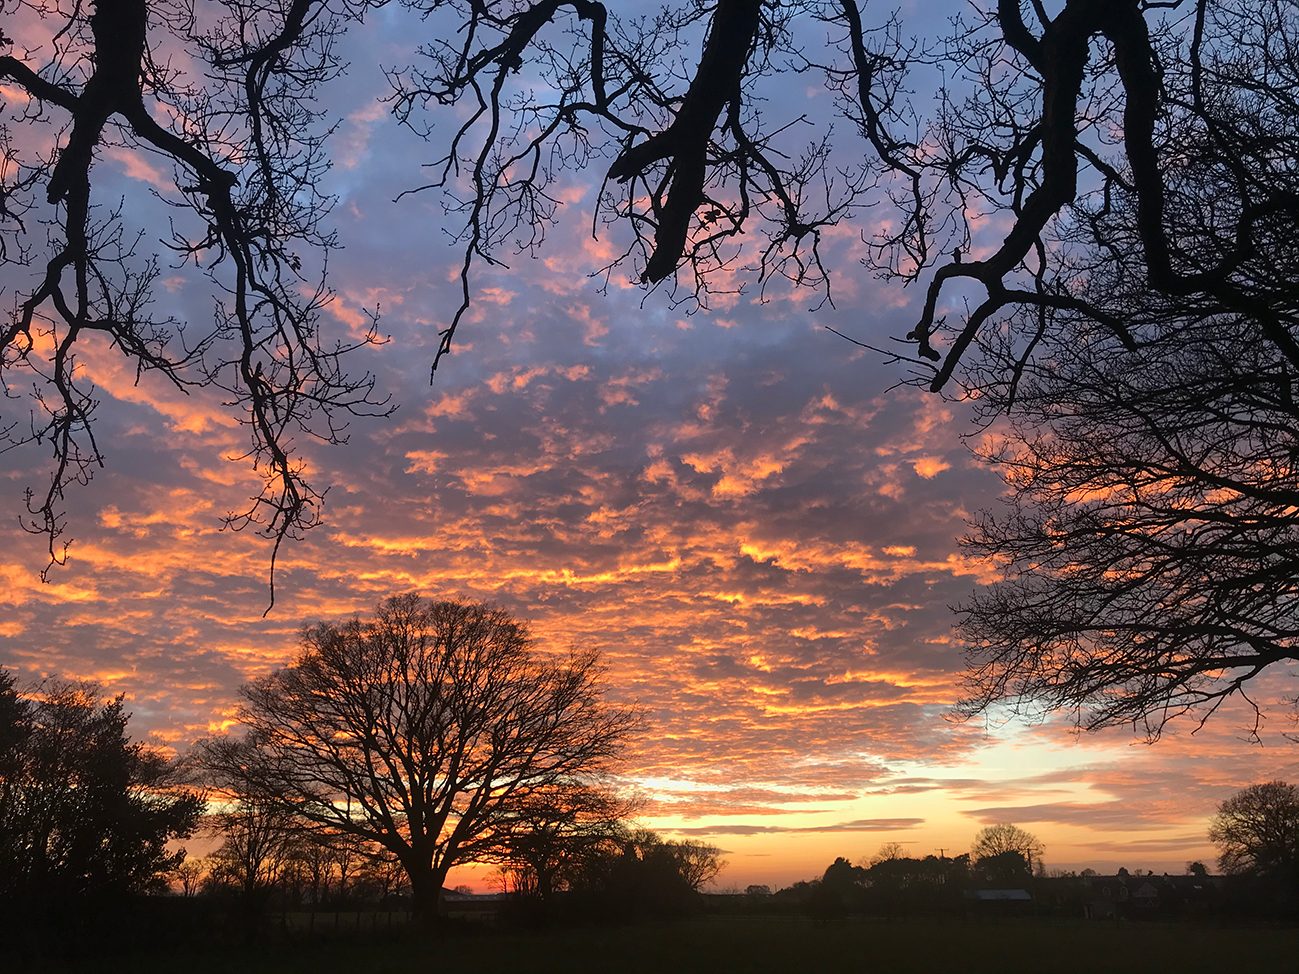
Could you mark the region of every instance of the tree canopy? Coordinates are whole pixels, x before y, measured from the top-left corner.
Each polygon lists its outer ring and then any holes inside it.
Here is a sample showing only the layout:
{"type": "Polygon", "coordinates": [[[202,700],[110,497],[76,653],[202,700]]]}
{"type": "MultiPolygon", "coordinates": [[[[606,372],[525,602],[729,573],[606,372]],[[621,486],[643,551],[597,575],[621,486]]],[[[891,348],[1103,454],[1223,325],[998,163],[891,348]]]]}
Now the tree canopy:
{"type": "Polygon", "coordinates": [[[101,689],[92,683],[47,682],[30,693],[19,693],[12,675],[0,669],[0,898],[22,905],[146,891],[165,884],[164,874],[185,859],[185,850],[169,850],[168,841],[193,835],[205,804],[197,793],[177,786],[175,770],[169,761],[126,735],[128,717],[121,696],[103,703],[101,689]]]}
{"type": "Polygon", "coordinates": [[[409,878],[418,912],[434,910],[448,869],[462,862],[485,861],[501,849],[519,819],[561,788],[600,775],[616,759],[636,719],[634,712],[603,703],[597,654],[580,652],[555,660],[536,651],[526,628],[501,609],[474,602],[429,601],[411,593],[383,600],[372,617],[303,628],[303,649],[293,663],[245,686],[239,716],[242,736],[200,742],[199,761],[212,777],[262,811],[280,809],[305,833],[349,837],[375,844],[400,861],[409,878]]]}
{"type": "Polygon", "coordinates": [[[1222,850],[1218,863],[1225,873],[1251,872],[1299,884],[1299,787],[1278,780],[1246,787],[1220,804],[1210,826],[1209,839],[1222,850]]]}
{"type": "Polygon", "coordinates": [[[972,844],[971,855],[976,862],[1012,855],[1019,857],[1021,866],[1031,873],[1035,866],[1041,865],[1045,847],[1036,836],[1013,824],[1000,823],[984,827],[977,833],[972,844]]]}

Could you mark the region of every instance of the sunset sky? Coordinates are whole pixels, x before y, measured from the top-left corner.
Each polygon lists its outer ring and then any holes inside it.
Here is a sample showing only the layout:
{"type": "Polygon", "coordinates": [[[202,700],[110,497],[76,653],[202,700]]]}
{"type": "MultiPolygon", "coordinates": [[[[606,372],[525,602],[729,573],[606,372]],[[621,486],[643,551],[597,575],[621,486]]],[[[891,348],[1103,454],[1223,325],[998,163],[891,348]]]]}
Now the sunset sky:
{"type": "MultiPolygon", "coordinates": [[[[566,215],[539,258],[505,256],[509,267],[477,270],[475,303],[454,354],[427,384],[437,334],[456,306],[459,262],[438,197],[395,195],[418,182],[435,151],[387,117],[380,65],[409,61],[409,23],[387,10],[349,41],[350,75],[333,90],[335,223],[344,249],[332,259],[333,329],[356,336],[377,305],[388,344],[354,359],[400,407],[392,419],[355,421],[346,447],[301,445],[319,484],[330,486],[322,526],[282,551],[275,609],[266,618],[268,544],[252,534],[221,531],[221,516],[257,492],[255,474],[237,455],[246,438],[214,394],[183,395],[135,373],[106,347],[88,348],[82,361],[103,395],[98,432],[109,461],[90,486],[69,491],[71,560],[42,583],[43,540],[19,529],[24,487],[41,485],[48,457],[39,447],[0,455],[0,486],[9,515],[0,538],[0,664],[28,677],[93,679],[129,698],[133,732],[177,748],[229,726],[239,684],[289,660],[300,624],[368,612],[381,597],[403,591],[494,600],[526,621],[542,646],[600,648],[611,699],[638,702],[648,717],[623,770],[646,799],[644,822],[671,835],[704,838],[727,851],[719,886],[781,885],[818,875],[837,855],[859,860],[895,840],[911,855],[962,853],[983,824],[1013,821],[1044,840],[1048,867],[1182,871],[1187,860],[1213,858],[1204,833],[1214,806],[1244,784],[1299,775],[1299,750],[1284,698],[1299,691],[1292,669],[1261,680],[1256,695],[1269,714],[1258,745],[1244,739],[1252,718],[1229,706],[1201,730],[1183,721],[1153,747],[1122,731],[1077,736],[1066,720],[1041,726],[948,720],[963,664],[949,609],[994,575],[956,545],[966,517],[997,504],[1001,483],[960,441],[971,429],[964,405],[895,385],[903,373],[824,329],[826,325],[875,345],[907,332],[917,315],[918,294],[877,280],[857,262],[885,210],[869,210],[830,235],[835,305],[808,311],[816,296],[779,289],[720,298],[698,313],[614,277],[606,293],[590,275],[613,254],[614,241],[589,234],[600,171],[575,172],[561,189],[566,215]]],[[[169,166],[124,147],[100,158],[95,175],[148,223],[174,186],[169,166]]],[[[178,271],[165,279],[164,298],[195,319],[210,317],[212,296],[203,278],[178,271]]],[[[830,111],[829,95],[811,78],[797,80],[811,111],[830,111]]]]}

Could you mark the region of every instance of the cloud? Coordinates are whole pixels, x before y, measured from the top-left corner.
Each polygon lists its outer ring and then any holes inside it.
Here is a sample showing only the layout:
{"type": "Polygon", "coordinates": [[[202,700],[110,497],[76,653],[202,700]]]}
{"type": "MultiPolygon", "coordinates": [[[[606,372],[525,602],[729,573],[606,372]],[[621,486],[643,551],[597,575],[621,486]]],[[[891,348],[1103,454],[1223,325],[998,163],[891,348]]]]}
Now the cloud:
{"type": "Polygon", "coordinates": [[[806,834],[819,833],[893,832],[918,828],[926,822],[924,818],[898,818],[894,819],[863,819],[822,826],[806,826],[800,827],[729,824],[671,829],[675,833],[694,836],[724,835],[743,836],[800,833],[806,834]]]}
{"type": "Polygon", "coordinates": [[[145,182],[160,190],[167,191],[174,190],[175,186],[172,179],[155,166],[151,165],[141,153],[123,146],[111,146],[103,150],[104,155],[118,163],[125,175],[132,179],[145,182]]]}
{"type": "Polygon", "coordinates": [[[1165,829],[1177,820],[1169,818],[1168,809],[1126,805],[1122,803],[1084,803],[1063,802],[1044,804],[994,807],[965,810],[965,814],[984,825],[999,823],[1044,823],[1080,826],[1100,831],[1135,831],[1157,829],[1165,829]]]}

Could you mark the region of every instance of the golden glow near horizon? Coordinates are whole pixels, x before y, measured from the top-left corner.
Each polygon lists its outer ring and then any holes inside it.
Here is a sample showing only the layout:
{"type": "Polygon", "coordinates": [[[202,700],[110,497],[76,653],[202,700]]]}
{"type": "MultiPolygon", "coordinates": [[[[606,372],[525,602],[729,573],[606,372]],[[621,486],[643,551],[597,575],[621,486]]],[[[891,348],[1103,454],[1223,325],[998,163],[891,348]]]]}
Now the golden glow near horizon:
{"type": "MultiPolygon", "coordinates": [[[[1228,707],[1193,738],[1190,723],[1149,748],[1120,733],[1074,736],[1066,724],[988,726],[947,721],[962,665],[949,608],[995,574],[955,545],[967,516],[996,504],[1001,482],[973,463],[957,438],[969,428],[960,405],[893,385],[900,376],[821,328],[824,323],[863,338],[906,332],[915,295],[873,282],[858,264],[858,231],[828,234],[823,255],[838,270],[836,306],[809,316],[803,296],[781,291],[718,295],[711,311],[687,315],[663,297],[616,285],[603,295],[589,276],[613,251],[605,240],[588,246],[593,186],[559,187],[572,212],[539,262],[518,256],[509,270],[478,269],[475,307],[456,352],[426,387],[437,331],[455,302],[456,255],[441,240],[441,212],[430,197],[390,203],[402,180],[414,180],[428,147],[405,139],[372,104],[383,78],[364,75],[368,58],[339,96],[346,160],[331,176],[345,259],[334,264],[336,298],[327,308],[342,334],[366,324],[358,309],[380,307],[392,343],[357,360],[401,406],[390,422],[356,420],[346,448],[298,444],[327,495],[324,526],[281,551],[275,610],[264,618],[268,546],[254,535],[221,530],[221,517],[258,491],[255,472],[237,460],[245,441],[214,395],[188,395],[124,368],[107,348],[89,348],[80,359],[104,402],[98,430],[110,467],[67,497],[72,560],[42,585],[43,544],[10,520],[0,542],[0,663],[24,675],[95,679],[130,698],[133,728],[177,748],[231,726],[238,685],[291,659],[300,624],[368,612],[382,596],[409,590],[494,600],[526,620],[545,647],[594,646],[604,653],[610,697],[641,704],[648,722],[627,761],[626,779],[645,796],[645,823],[722,845],[730,863],[719,885],[782,884],[819,874],[837,855],[859,860],[891,840],[917,855],[966,852],[975,830],[993,821],[1014,821],[1044,839],[1048,864],[1173,869],[1208,855],[1204,822],[1217,803],[1243,784],[1298,774],[1295,748],[1280,740],[1293,674],[1274,672],[1255,689],[1272,714],[1261,747],[1241,742],[1247,716],[1228,707]]],[[[23,487],[42,483],[44,454],[38,448],[0,455],[4,509],[21,510],[23,487]]],[[[147,209],[156,174],[127,153],[107,157],[95,170],[147,209]]],[[[212,301],[200,278],[165,280],[176,313],[207,319],[212,301]]]]}

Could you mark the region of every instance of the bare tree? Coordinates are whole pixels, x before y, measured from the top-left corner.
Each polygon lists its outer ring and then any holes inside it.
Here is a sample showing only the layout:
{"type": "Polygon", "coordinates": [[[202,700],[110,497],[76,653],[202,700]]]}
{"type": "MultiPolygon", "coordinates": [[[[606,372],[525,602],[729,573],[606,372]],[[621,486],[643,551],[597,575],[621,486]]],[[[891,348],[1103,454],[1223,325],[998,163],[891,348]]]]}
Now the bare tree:
{"type": "Polygon", "coordinates": [[[446,189],[449,208],[465,214],[462,303],[444,333],[439,356],[450,350],[455,330],[471,300],[469,273],[475,259],[496,263],[495,251],[503,245],[534,252],[559,214],[551,184],[564,170],[609,160],[600,206],[606,224],[624,223],[632,239],[604,271],[633,260],[637,275],[650,286],[683,273],[686,292],[706,304],[714,273],[734,269],[741,236],[753,224],[766,236],[757,257],[760,279],[783,275],[797,284],[825,288],[828,283],[819,248],[822,230],[853,213],[871,179],[861,164],[834,171],[828,165],[828,127],[804,137],[806,116],[770,124],[762,113],[761,82],[781,73],[812,70],[792,32],[793,20],[807,13],[840,25],[857,8],[735,0],[667,5],[653,16],[623,15],[594,0],[545,0],[492,3],[415,3],[424,12],[448,6],[463,29],[446,40],[428,40],[411,69],[393,75],[395,112],[410,127],[425,133],[424,108],[467,103],[468,108],[426,189],[446,189]],[[523,89],[510,81],[525,62],[540,81],[523,89]],[[457,176],[469,173],[469,194],[458,197],[457,176]]]}
{"type": "Polygon", "coordinates": [[[188,856],[173,868],[170,874],[178,886],[182,896],[188,898],[194,896],[201,889],[208,870],[208,864],[205,859],[188,856]]]}
{"type": "Polygon", "coordinates": [[[1222,850],[1218,865],[1227,873],[1251,872],[1299,882],[1299,787],[1278,780],[1246,787],[1221,803],[1211,822],[1208,838],[1222,850]]]}
{"type": "MultiPolygon", "coordinates": [[[[124,0],[42,3],[19,0],[9,10],[46,34],[40,47],[0,57],[0,79],[27,98],[0,126],[0,264],[20,280],[9,322],[0,328],[0,383],[10,399],[27,387],[32,419],[0,421],[1,448],[39,442],[53,451],[53,468],[46,488],[28,491],[29,529],[47,535],[51,566],[66,559],[63,491],[105,462],[92,426],[97,397],[78,364],[78,350],[89,336],[103,336],[137,374],[153,371],[182,391],[213,387],[247,425],[250,436],[247,455],[264,477],[264,488],[247,509],[226,517],[234,529],[254,524],[278,545],[318,521],[321,496],[306,480],[292,442],[299,432],[335,443],[345,439],[346,416],[387,411],[372,395],[372,378],[348,378],[340,360],[354,345],[331,343],[320,334],[319,311],[331,298],[322,276],[334,235],[321,223],[331,204],[317,185],[328,163],[322,152],[324,130],[312,101],[316,88],[340,72],[331,43],[356,9],[304,0],[286,4],[227,2],[205,5],[124,0]],[[156,310],[160,258],[141,249],[146,229],[133,226],[117,202],[94,193],[96,155],[111,146],[125,146],[172,166],[176,191],[164,196],[173,213],[167,247],[177,265],[206,272],[217,299],[215,324],[199,328],[156,310]],[[28,237],[29,222],[51,227],[45,249],[28,237]],[[173,66],[172,52],[183,52],[197,68],[189,75],[173,66]],[[52,152],[37,133],[54,135],[52,152]]],[[[0,31],[0,51],[14,44],[0,31]]],[[[373,329],[358,345],[376,342],[373,329]]]]}
{"type": "Polygon", "coordinates": [[[373,619],[303,628],[303,650],[292,664],[242,688],[244,739],[210,740],[200,746],[201,762],[216,774],[235,768],[275,807],[295,816],[305,829],[374,843],[401,861],[409,877],[417,912],[435,910],[447,871],[458,863],[484,859],[501,845],[514,811],[538,794],[609,767],[634,724],[634,713],[602,704],[597,654],[582,652],[554,661],[534,651],[527,629],[502,610],[480,603],[427,601],[411,593],[380,602],[373,619]]]}
{"type": "Polygon", "coordinates": [[[229,797],[225,808],[214,815],[213,826],[223,837],[223,842],[210,856],[209,876],[214,883],[230,886],[237,891],[250,909],[261,908],[264,899],[279,881],[283,872],[292,859],[295,825],[292,811],[249,790],[244,790],[229,797]]]}
{"type": "MultiPolygon", "coordinates": [[[[959,15],[945,39],[911,40],[896,16],[865,21],[856,0],[817,3],[728,0],[671,3],[652,16],[624,15],[595,0],[410,0],[414,10],[450,28],[428,37],[408,70],[392,73],[392,107],[401,122],[427,136],[431,111],[460,110],[428,184],[463,221],[462,301],[443,332],[434,368],[468,308],[474,262],[499,263],[504,248],[533,253],[562,214],[554,185],[566,170],[599,165],[605,175],[594,224],[619,240],[606,275],[625,262],[643,283],[706,304],[711,288],[780,277],[830,294],[820,246],[824,230],[885,199],[894,209],[866,262],[881,275],[925,287],[921,315],[897,354],[918,384],[972,395],[1011,444],[980,453],[1007,468],[1017,495],[1012,514],[975,525],[975,548],[1008,563],[1006,582],[966,606],[973,678],[964,713],[1001,703],[1077,710],[1087,727],[1134,720],[1155,736],[1169,715],[1213,708],[1271,665],[1295,658],[1292,432],[1299,223],[1299,71],[1293,58],[1299,15],[1287,0],[1066,0],[1053,15],[1043,4],[1004,0],[959,15]],[[832,91],[836,111],[775,117],[770,88],[816,76],[832,91]],[[971,286],[977,294],[966,313],[942,312],[971,286]],[[832,122],[846,120],[858,143],[831,140],[832,122]],[[1007,229],[999,241],[979,234],[984,221],[1007,229]],[[928,108],[911,95],[929,86],[937,96],[928,108]],[[809,23],[825,42],[804,43],[809,23]]],[[[330,43],[367,4],[224,2],[201,17],[139,0],[111,0],[91,13],[72,4],[48,49],[0,58],[0,74],[32,99],[15,126],[65,118],[55,154],[34,158],[5,132],[1,226],[20,234],[32,206],[55,206],[58,233],[43,260],[15,242],[0,258],[38,268],[3,340],[5,388],[37,378],[36,422],[8,426],[10,439],[53,443],[56,473],[30,505],[57,561],[62,488],[100,462],[88,425],[94,397],[77,385],[73,351],[82,332],[103,331],[135,362],[187,387],[191,374],[230,392],[252,431],[251,454],[267,474],[267,490],[231,524],[261,523],[277,544],[318,517],[318,502],[289,453],[289,432],[303,427],[338,440],[336,417],[371,409],[369,380],[349,381],[316,328],[324,278],[300,298],[300,252],[326,253],[331,243],[315,181],[325,161],[311,95],[338,72],[330,43]],[[134,255],[117,214],[90,205],[93,150],[111,136],[171,159],[193,228],[173,243],[181,261],[217,253],[207,269],[228,298],[213,329],[171,353],[173,322],[148,317],[154,265],[134,255]],[[159,68],[150,53],[164,39],[183,46],[206,71],[201,81],[159,68]],[[185,126],[156,123],[152,104],[180,105],[185,126]]]]}
{"type": "Polygon", "coordinates": [[[367,875],[378,895],[381,903],[392,897],[403,896],[409,892],[409,880],[401,863],[397,858],[385,853],[369,860],[367,864],[367,875]]]}
{"type": "Polygon", "coordinates": [[[625,823],[634,811],[634,803],[607,789],[579,780],[573,780],[534,790],[525,800],[515,804],[496,826],[503,844],[491,858],[501,863],[507,887],[514,892],[550,899],[553,893],[567,888],[584,867],[584,862],[594,851],[631,833],[625,823]]]}
{"type": "Polygon", "coordinates": [[[676,863],[681,876],[692,890],[699,891],[716,877],[727,864],[722,857],[722,850],[714,845],[693,840],[678,840],[665,843],[676,863]]]}
{"type": "Polygon", "coordinates": [[[1269,341],[1289,354],[1295,347],[1281,323],[1285,285],[1266,284],[1281,305],[1260,298],[1256,264],[1295,221],[1287,176],[1271,181],[1278,160],[1293,158],[1284,124],[1292,65],[1286,63],[1289,6],[1283,3],[1146,4],[1140,0],[1069,0],[1055,16],[1035,2],[1028,22],[1018,0],[1007,0],[956,18],[952,34],[937,43],[908,40],[896,18],[866,24],[854,0],[813,5],[733,0],[665,7],[654,19],[621,18],[598,2],[451,4],[463,30],[452,39],[427,42],[417,66],[393,77],[398,117],[419,128],[420,108],[469,103],[432,186],[449,189],[456,173],[469,171],[473,191],[458,204],[466,215],[466,269],[504,243],[535,249],[559,209],[548,188],[561,170],[607,157],[605,219],[628,225],[642,278],[654,284],[684,268],[694,288],[705,296],[712,271],[733,266],[738,236],[753,224],[768,232],[754,266],[760,280],[777,271],[800,283],[825,284],[817,247],[823,227],[851,217],[880,188],[900,210],[876,245],[876,268],[907,281],[929,280],[922,317],[910,334],[932,389],[946,386],[984,329],[1016,310],[1081,314],[1135,347],[1122,318],[1079,287],[1074,249],[1054,246],[1064,236],[1090,250],[1122,236],[1133,259],[1127,276],[1154,295],[1212,301],[1265,322],[1269,341]],[[832,178],[828,118],[768,119],[761,88],[783,75],[816,72],[839,97],[838,108],[863,138],[867,152],[832,178]],[[962,280],[987,294],[958,325],[937,313],[943,295],[962,280]],[[991,212],[1004,215],[1010,228],[1001,244],[970,260],[975,223],[991,212]],[[1187,179],[1209,174],[1222,195],[1207,221],[1188,209],[1187,179]],[[932,112],[910,101],[914,72],[938,67],[943,77],[932,112]],[[797,39],[800,17],[826,24],[830,37],[822,53],[797,39]],[[789,124],[818,133],[801,156],[776,149],[789,124]],[[510,77],[526,62],[542,83],[530,90],[511,85],[510,77]],[[1244,78],[1234,70],[1262,54],[1270,71],[1244,78]],[[1261,109],[1236,125],[1240,105],[1261,109]]]}
{"type": "MultiPolygon", "coordinates": [[[[1299,33],[1299,13],[1288,3],[1198,3],[1172,9],[1143,33],[1135,4],[1071,3],[1037,38],[1016,26],[1013,3],[997,7],[1003,37],[1019,57],[1044,68],[1042,92],[1068,93],[1052,78],[1064,70],[1060,44],[1082,58],[1067,89],[1082,93],[1088,112],[1062,111],[1027,128],[1016,122],[1022,153],[1040,140],[1042,157],[1022,172],[1016,156],[991,156],[1010,185],[1025,191],[1015,230],[1052,185],[1072,199],[1039,237],[1029,300],[988,293],[1006,311],[982,328],[986,304],[968,317],[933,382],[955,373],[979,398],[975,451],[1003,472],[1011,489],[1008,510],[980,516],[967,539],[974,553],[1003,566],[1003,580],[963,604],[960,624],[971,666],[961,713],[980,714],[1002,703],[1030,717],[1070,710],[1081,726],[1129,725],[1155,739],[1169,719],[1189,712],[1202,721],[1235,694],[1256,708],[1248,684],[1270,668],[1297,659],[1295,472],[1295,295],[1299,293],[1299,182],[1293,162],[1299,154],[1299,118],[1293,97],[1299,76],[1291,51],[1299,33]],[[1048,156],[1052,127],[1077,130],[1056,156],[1048,156]],[[1100,51],[1079,45],[1091,20],[1108,42],[1100,51]]],[[[990,95],[950,116],[966,145],[995,118],[999,99],[990,95]]],[[[929,293],[954,276],[984,275],[1000,256],[939,270],[929,293]]],[[[995,48],[984,50],[983,88],[990,92],[995,48]]]]}
{"type": "Polygon", "coordinates": [[[363,873],[365,865],[372,856],[372,851],[366,842],[351,834],[344,833],[326,840],[336,882],[337,893],[340,899],[348,899],[358,878],[363,873]]]}
{"type": "Polygon", "coordinates": [[[974,552],[1004,564],[1004,580],[965,603],[960,625],[972,662],[964,709],[970,714],[1007,700],[1023,714],[1066,708],[1086,727],[1129,724],[1156,738],[1169,718],[1192,710],[1203,720],[1234,693],[1255,704],[1247,684],[1272,666],[1299,657],[1295,640],[1299,630],[1299,533],[1292,513],[1299,486],[1293,461],[1299,417],[1290,391],[1292,368],[1249,320],[1208,313],[1196,322],[1178,316],[1145,327],[1141,353],[1128,354],[1083,329],[1050,344],[1047,357],[1022,371],[1015,418],[986,453],[1005,472],[1012,491],[1006,510],[977,519],[967,542],[974,552]]]}
{"type": "Polygon", "coordinates": [[[1006,0],[961,14],[940,43],[909,40],[895,18],[867,23],[853,0],[810,7],[736,0],[666,9],[655,21],[621,21],[597,3],[466,6],[464,41],[427,47],[424,67],[396,79],[397,106],[409,123],[418,105],[478,99],[441,164],[445,180],[460,162],[474,175],[466,211],[466,267],[508,240],[535,246],[558,210],[544,189],[562,168],[608,158],[605,221],[631,227],[630,257],[648,284],[682,273],[701,301],[716,268],[737,269],[738,233],[754,224],[769,232],[753,270],[763,282],[777,267],[798,283],[824,285],[816,255],[820,231],[884,193],[896,209],[868,262],[883,276],[926,287],[908,361],[915,383],[972,396],[982,411],[975,451],[1007,472],[1015,497],[1010,515],[980,519],[969,539],[978,552],[1006,565],[1006,580],[963,607],[972,668],[965,715],[1005,702],[1030,713],[1072,708],[1087,727],[1134,722],[1153,738],[1170,717],[1193,710],[1203,718],[1271,666],[1296,659],[1293,400],[1299,284],[1299,112],[1294,99],[1299,15],[1291,2],[1068,0],[1058,10],[1006,0]],[[821,73],[868,149],[830,195],[808,191],[836,160],[828,136],[775,165],[785,120],[768,118],[760,91],[784,70],[821,73]],[[794,41],[799,13],[821,18],[832,33],[823,53],[794,41]],[[932,110],[908,96],[935,67],[944,75],[932,110]],[[509,87],[510,73],[525,60],[548,84],[534,92],[509,87]],[[965,314],[940,313],[971,284],[980,292],[965,314]],[[994,215],[1007,230],[999,241],[980,236],[976,223],[994,215]],[[679,81],[665,65],[689,64],[679,81]]]}
{"type": "Polygon", "coordinates": [[[1087,728],[1128,723],[1156,738],[1169,718],[1192,711],[1203,721],[1233,694],[1248,697],[1248,683],[1270,667],[1299,658],[1294,515],[1297,414],[1292,379],[1299,362],[1293,340],[1299,186],[1291,163],[1299,149],[1299,127],[1292,96],[1299,79],[1289,47],[1299,35],[1299,22],[1292,4],[1197,4],[1190,21],[1162,36],[1156,152],[1164,201],[1145,200],[1136,167],[1105,181],[1092,206],[1082,206],[1060,244],[1086,310],[1059,307],[1011,318],[998,333],[984,332],[965,380],[980,392],[981,419],[995,431],[978,450],[1003,470],[1013,491],[1008,511],[979,518],[968,540],[974,551],[1004,565],[1004,580],[964,605],[961,629],[970,649],[967,715],[1006,701],[1023,713],[1070,709],[1087,728]],[[1123,323],[1121,334],[1101,314],[1123,323]]]}
{"type": "Polygon", "coordinates": [[[873,867],[882,863],[905,858],[905,850],[901,844],[896,842],[889,842],[881,845],[875,854],[868,859],[868,867],[873,867]]]}
{"type": "Polygon", "coordinates": [[[302,874],[305,894],[309,897],[313,910],[321,904],[328,896],[334,873],[334,858],[327,839],[310,836],[300,836],[293,846],[292,855],[302,874]]]}
{"type": "Polygon", "coordinates": [[[1040,865],[1044,854],[1044,846],[1037,837],[1013,824],[993,824],[982,829],[976,834],[971,850],[971,855],[976,861],[1015,852],[1023,858],[1024,864],[1031,873],[1036,865],[1040,865]]]}

